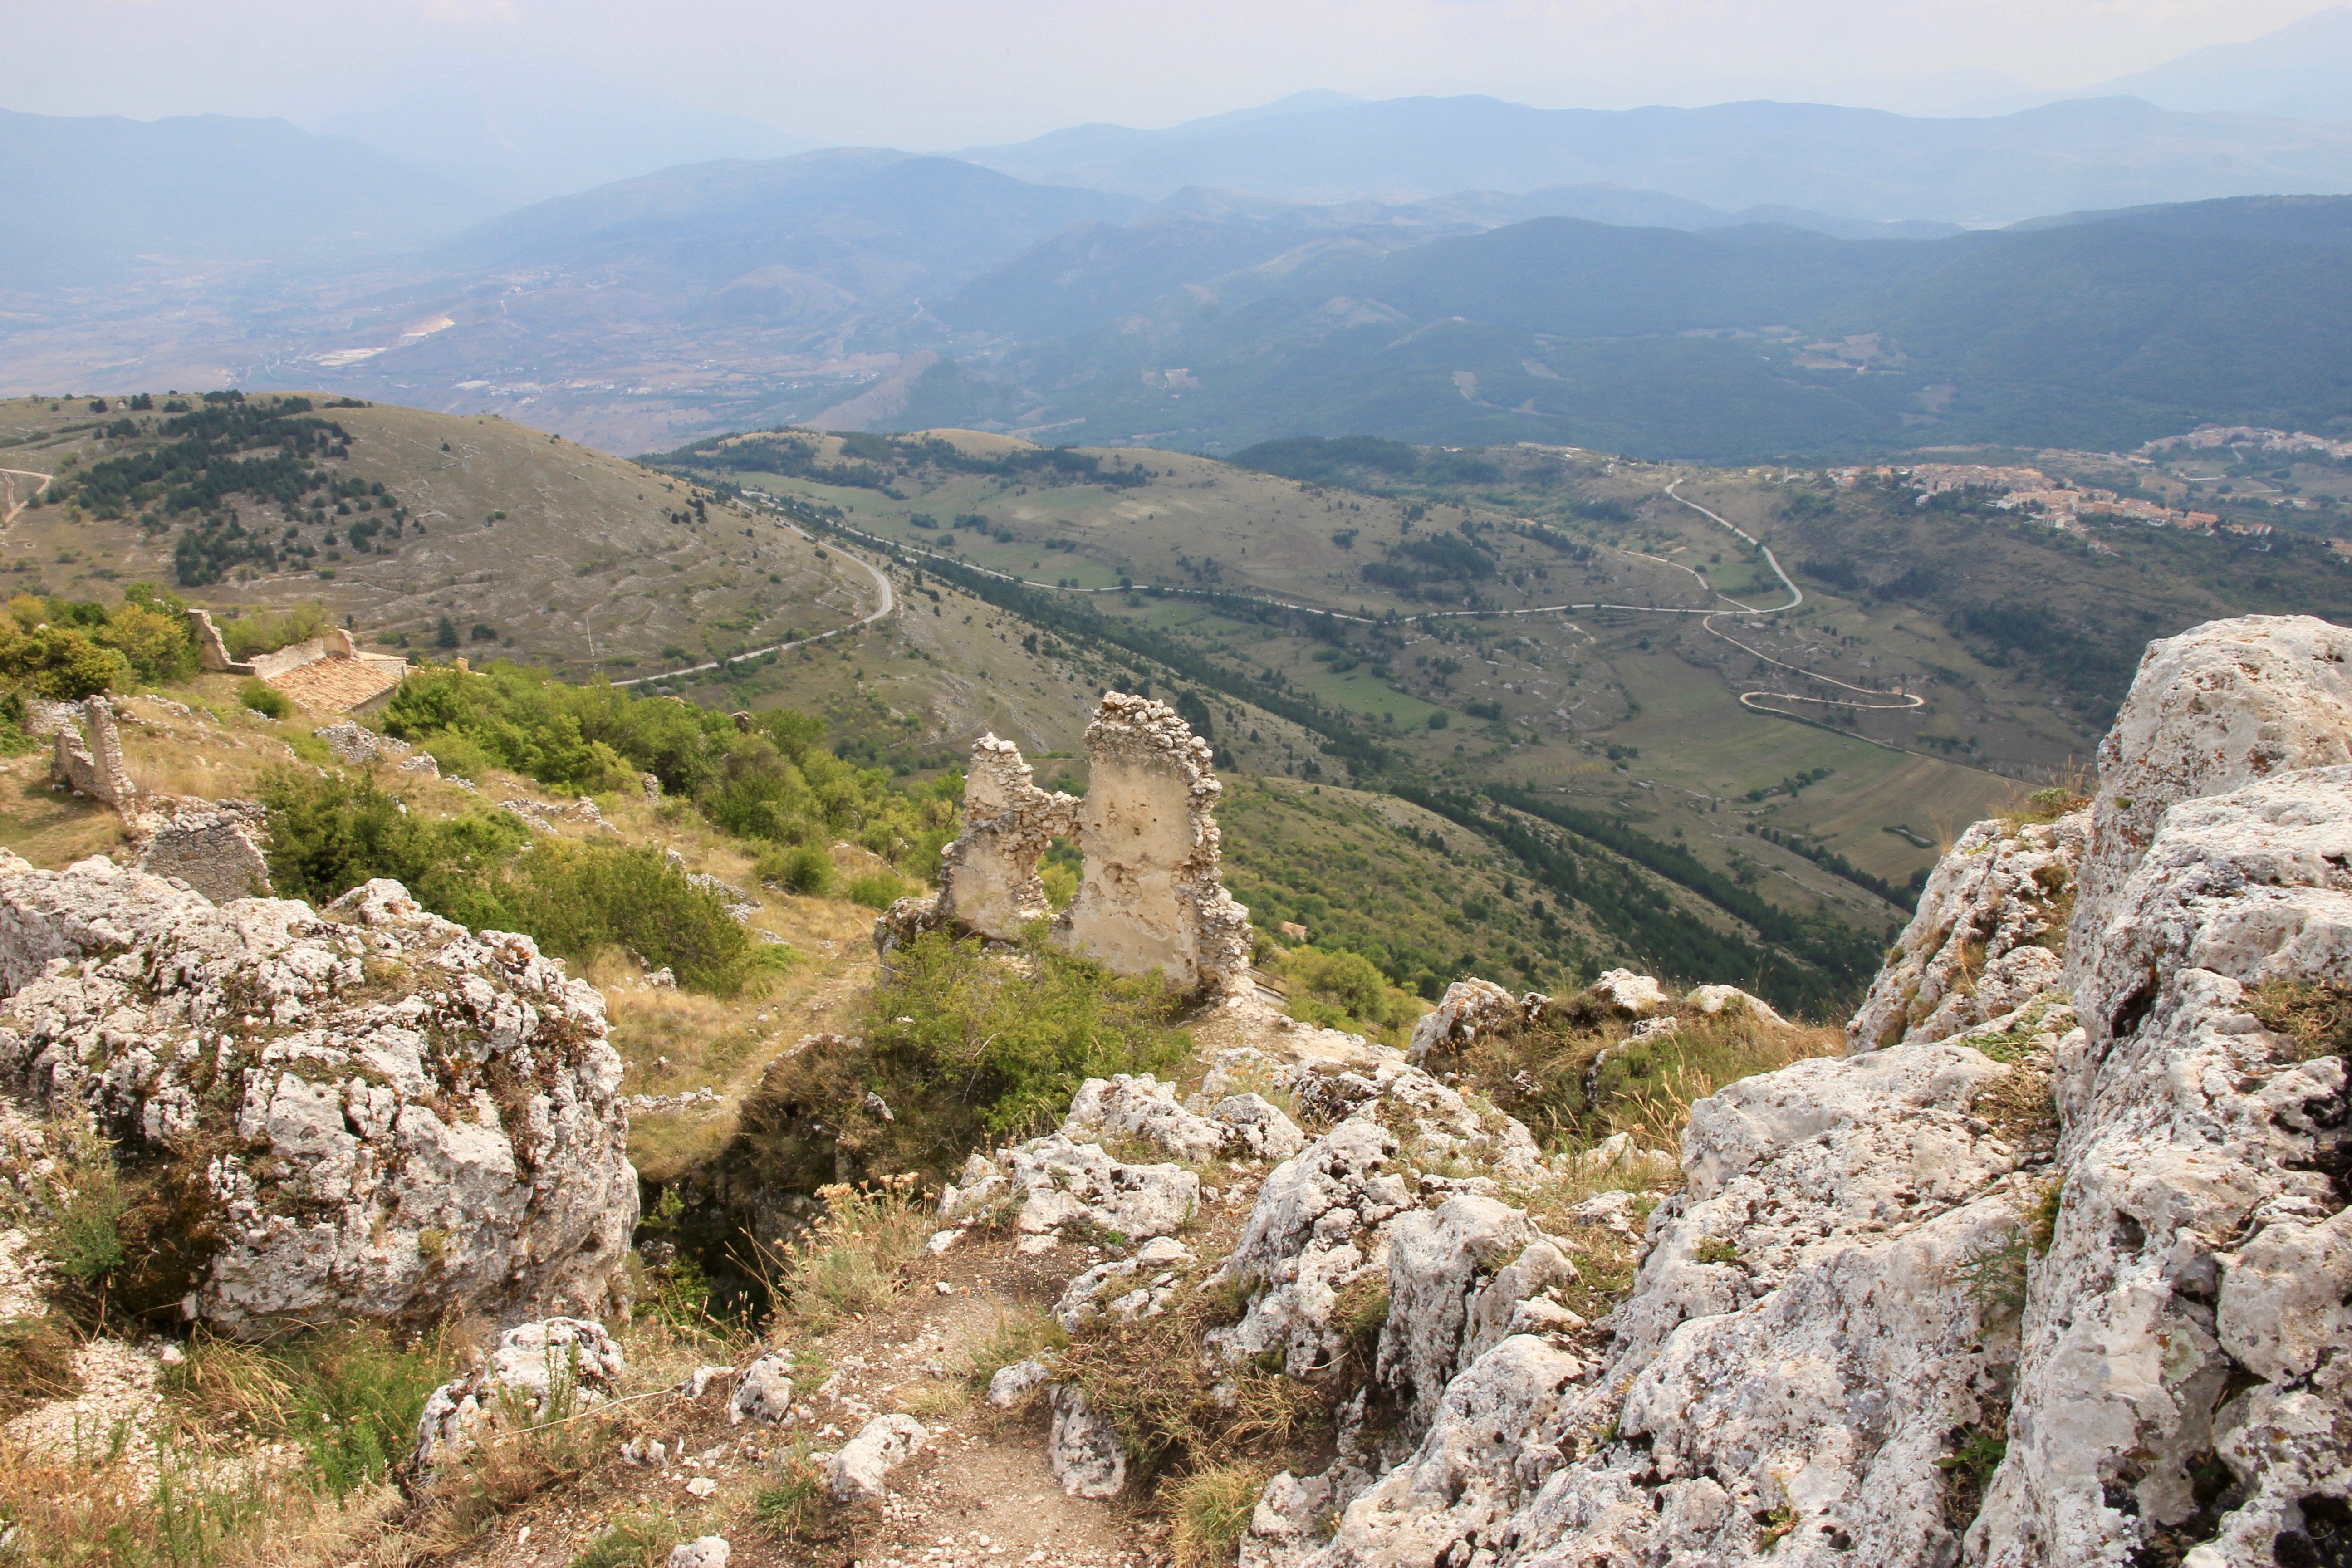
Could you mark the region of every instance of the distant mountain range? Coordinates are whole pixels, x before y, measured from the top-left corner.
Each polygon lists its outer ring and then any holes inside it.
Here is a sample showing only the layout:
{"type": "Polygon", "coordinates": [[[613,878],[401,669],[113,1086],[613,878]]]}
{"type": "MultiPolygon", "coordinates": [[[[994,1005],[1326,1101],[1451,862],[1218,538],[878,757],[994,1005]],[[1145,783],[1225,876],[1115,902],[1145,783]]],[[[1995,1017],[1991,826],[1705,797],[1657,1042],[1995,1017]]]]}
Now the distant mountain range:
{"type": "Polygon", "coordinates": [[[2334,5],[2256,39],[2207,47],[2147,70],[2113,79],[2078,96],[2130,95],[2179,110],[2237,112],[2315,121],[2352,121],[2352,8],[2334,5]]]}
{"type": "Polygon", "coordinates": [[[2054,211],[2248,195],[2352,192],[2352,124],[2324,126],[2238,115],[2184,113],[2123,98],[2063,102],[1990,119],[1924,119],[1836,106],[1760,102],[1627,110],[1539,110],[1485,97],[1318,104],[1236,121],[1226,116],[1153,132],[1108,126],[1077,127],[1013,146],[966,149],[961,156],[1024,179],[1160,198],[1185,186],[1204,185],[1318,203],[1420,199],[1466,190],[1525,192],[1555,185],[1617,184],[1735,209],[1769,203],[1860,218],[2005,223],[2054,211]]]}
{"type": "MultiPolygon", "coordinates": [[[[2211,418],[2352,430],[2351,198],[2239,198],[1916,243],[1843,241],[1770,225],[1688,234],[1547,217],[1380,257],[1326,256],[1271,281],[1252,273],[1164,294],[1145,310],[1076,332],[929,367],[906,397],[930,423],[950,423],[929,384],[956,385],[982,421],[1007,401],[999,382],[1024,390],[1028,421],[1087,444],[1129,439],[1223,451],[1274,436],[1358,432],[1440,443],[1544,440],[1644,455],[1736,458],[1800,451],[1895,449],[1930,441],[2122,447],[2211,418]]],[[[992,300],[995,274],[963,297],[992,300]]]]}
{"type": "MultiPolygon", "coordinates": [[[[1817,105],[1756,103],[1597,113],[1457,97],[1365,102],[1318,92],[1160,132],[1094,125],[954,157],[861,148],[688,162],[502,211],[478,186],[521,190],[674,152],[781,138],[756,123],[625,101],[600,120],[562,79],[487,96],[462,78],[343,121],[438,174],[356,141],[268,121],[92,121],[0,113],[0,390],[230,378],[248,387],[324,387],[451,410],[503,410],[618,450],[654,450],[719,430],[799,421],[877,430],[945,423],[1225,451],[1271,436],[1364,431],[1420,440],[1532,439],[1707,457],[1962,439],[2136,441],[2200,417],[2324,427],[2348,411],[2341,193],[2352,192],[2352,125],[2164,109],[2130,98],[2072,101],[1997,117],[1937,120],[1817,105]]],[[[2304,30],[2315,58],[2330,47],[2326,15],[2304,30]]]]}
{"type": "Polygon", "coordinates": [[[662,102],[597,73],[539,58],[495,56],[467,59],[457,71],[339,111],[318,125],[478,193],[502,207],[520,205],[686,164],[722,160],[782,158],[818,145],[748,117],[662,102]]]}
{"type": "Polygon", "coordinates": [[[183,268],[190,261],[317,260],[326,257],[373,256],[438,240],[496,209],[484,196],[344,138],[312,134],[283,121],[206,115],[140,121],[117,117],[60,118],[0,111],[0,289],[84,289],[113,283],[162,257],[183,268]]]}

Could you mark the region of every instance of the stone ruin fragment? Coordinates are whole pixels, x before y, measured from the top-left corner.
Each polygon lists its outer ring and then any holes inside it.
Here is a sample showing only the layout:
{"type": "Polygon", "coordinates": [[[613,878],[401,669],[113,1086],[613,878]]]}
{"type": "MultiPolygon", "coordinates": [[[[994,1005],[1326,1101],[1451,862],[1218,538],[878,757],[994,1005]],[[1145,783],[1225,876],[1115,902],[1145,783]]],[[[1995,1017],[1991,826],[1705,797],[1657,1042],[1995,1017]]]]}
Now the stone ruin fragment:
{"type": "Polygon", "coordinates": [[[1160,970],[1186,990],[1225,991],[1242,981],[1251,958],[1248,914],[1219,883],[1220,835],[1213,812],[1222,788],[1212,771],[1213,752],[1168,705],[1140,697],[1107,692],[1084,737],[1092,779],[1085,799],[1039,788],[1016,746],[990,734],[976,742],[966,784],[964,833],[942,853],[940,892],[931,898],[902,900],[877,922],[876,940],[884,955],[919,931],[940,926],[1004,941],[1017,940],[1026,923],[1052,914],[1037,868],[1045,851],[1055,837],[1076,841],[1086,858],[1081,884],[1070,909],[1053,924],[1054,941],[1124,975],[1160,970]]]}
{"type": "Polygon", "coordinates": [[[108,805],[121,806],[134,800],[139,793],[126,768],[111,705],[102,695],[87,699],[73,716],[87,725],[87,739],[72,722],[59,722],[54,731],[53,772],[58,780],[78,793],[108,805]]]}

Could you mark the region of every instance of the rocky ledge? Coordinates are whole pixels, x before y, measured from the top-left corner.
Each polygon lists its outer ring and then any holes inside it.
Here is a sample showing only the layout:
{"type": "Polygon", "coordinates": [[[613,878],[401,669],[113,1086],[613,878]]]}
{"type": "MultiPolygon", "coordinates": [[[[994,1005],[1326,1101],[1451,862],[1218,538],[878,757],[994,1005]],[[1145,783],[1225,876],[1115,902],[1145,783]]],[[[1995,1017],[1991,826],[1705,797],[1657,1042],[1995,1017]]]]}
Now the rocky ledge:
{"type": "Polygon", "coordinates": [[[142,1311],[169,1309],[244,1337],[355,1317],[429,1323],[467,1312],[498,1318],[611,1310],[638,1207],[616,1054],[606,1041],[603,998],[515,933],[471,932],[422,910],[396,882],[373,881],[320,912],[299,901],[250,897],[217,906],[187,886],[93,858],[53,873],[0,853],[0,1089],[48,1120],[88,1119],[111,1142],[130,1206],[121,1222],[134,1258],[115,1284],[142,1311]]]}
{"type": "MultiPolygon", "coordinates": [[[[1626,1222],[1622,1193],[1565,1211],[1531,1201],[1549,1169],[1523,1130],[1390,1052],[1345,1069],[1300,1065],[1284,1087],[1329,1126],[1265,1175],[1237,1246],[1220,1260],[1161,1241],[1083,1278],[1062,1315],[1155,1313],[1186,1285],[1245,1289],[1240,1321],[1212,1342],[1234,1363],[1277,1353],[1292,1373],[1357,1366],[1329,1467],[1267,1482],[1241,1551],[1244,1564],[1583,1568],[1758,1563],[2251,1568],[2352,1562],[2352,1108],[2341,1051],[2352,1015],[2352,686],[2343,675],[2352,636],[2308,618],[2258,618],[2211,624],[2152,647],[2102,758],[2104,787],[2086,808],[1976,825],[1954,846],[1850,1030],[1851,1051],[1742,1080],[1695,1106],[1679,1152],[1684,1184],[1649,1215],[1631,1293],[1590,1323],[1563,1305],[1580,1225],[1626,1222]],[[1377,1354],[1342,1363],[1343,1314],[1380,1297],[1377,1354]]],[[[1088,1120],[1187,1158],[1230,1134],[1147,1088],[1088,1086],[1088,1120]]],[[[1425,1022],[1412,1056],[1425,1064],[1556,1005],[1465,982],[1425,1022]]],[[[1074,1388],[1054,1392],[1056,1471],[1092,1496],[1118,1486],[1116,1445],[1074,1388]]],[[[1645,977],[1616,973],[1571,1005],[1669,1027],[1675,999],[1645,977]]],[[[1010,1200],[1024,1172],[1068,1168],[1076,1125],[975,1175],[1010,1200]]],[[[1050,1363],[1002,1374],[1006,1397],[1054,1384],[1050,1363]]],[[[1730,998],[1706,987],[1679,1006],[1713,1011],[1730,998]]]]}

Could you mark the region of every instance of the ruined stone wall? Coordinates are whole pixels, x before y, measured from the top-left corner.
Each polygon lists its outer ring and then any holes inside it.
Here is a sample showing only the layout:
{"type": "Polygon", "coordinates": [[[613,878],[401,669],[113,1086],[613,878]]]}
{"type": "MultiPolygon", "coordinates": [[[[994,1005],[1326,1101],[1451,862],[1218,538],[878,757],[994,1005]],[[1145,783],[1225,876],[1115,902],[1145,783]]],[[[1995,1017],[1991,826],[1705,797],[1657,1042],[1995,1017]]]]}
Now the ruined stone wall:
{"type": "Polygon", "coordinates": [[[1246,970],[1250,957],[1247,914],[1219,884],[1221,837],[1213,811],[1222,789],[1212,770],[1213,752],[1167,704],[1115,692],[1106,694],[1084,737],[1091,768],[1088,792],[1080,806],[1078,843],[1086,858],[1079,892],[1055,934],[1062,944],[1124,974],[1160,969],[1184,987],[1218,986],[1246,970]]]}
{"type": "Polygon", "coordinates": [[[200,668],[208,671],[248,676],[256,672],[253,664],[234,660],[226,651],[224,640],[209,612],[202,608],[190,608],[187,614],[200,668]]]}
{"type": "Polygon", "coordinates": [[[1160,971],[1184,988],[1221,991],[1239,983],[1250,964],[1248,913],[1219,885],[1220,834],[1213,814],[1221,788],[1212,771],[1213,752],[1165,703],[1108,692],[1085,736],[1092,779],[1084,800],[1039,789],[1017,747],[991,734],[977,742],[967,778],[964,834],[943,852],[940,892],[934,899],[903,900],[877,923],[876,942],[884,956],[919,932],[941,924],[1002,940],[1017,939],[1024,926],[1052,912],[1036,867],[1055,837],[1073,838],[1086,857],[1078,894],[1053,931],[1058,943],[1125,975],[1160,971]]]}
{"type": "Polygon", "coordinates": [[[79,716],[88,731],[86,739],[68,724],[56,731],[53,768],[59,780],[82,795],[110,805],[120,805],[133,800],[138,793],[124,766],[121,743],[110,706],[104,697],[90,697],[81,704],[79,716]]]}
{"type": "Polygon", "coordinates": [[[155,833],[140,856],[136,868],[153,876],[181,882],[216,906],[245,898],[272,896],[266,859],[257,839],[266,831],[263,808],[253,802],[224,801],[178,814],[155,833]]]}
{"type": "Polygon", "coordinates": [[[1053,913],[1036,868],[1054,837],[1076,837],[1079,803],[1075,796],[1039,789],[1033,782],[1033,770],[1013,743],[989,734],[975,744],[966,783],[964,833],[943,852],[939,913],[960,925],[1000,940],[1015,940],[1025,923],[1053,913]]]}

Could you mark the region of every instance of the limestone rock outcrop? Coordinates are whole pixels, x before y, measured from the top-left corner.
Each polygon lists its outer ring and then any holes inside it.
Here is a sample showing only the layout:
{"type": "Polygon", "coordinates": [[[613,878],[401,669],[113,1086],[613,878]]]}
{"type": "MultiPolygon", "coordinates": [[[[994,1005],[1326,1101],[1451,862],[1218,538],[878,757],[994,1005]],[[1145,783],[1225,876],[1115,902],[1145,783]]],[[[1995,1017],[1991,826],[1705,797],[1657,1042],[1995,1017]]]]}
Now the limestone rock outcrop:
{"type": "Polygon", "coordinates": [[[1931,873],[1914,914],[1848,1027],[1849,1044],[1858,1049],[1947,1038],[2021,1007],[2038,995],[2062,990],[2069,907],[2074,903],[2092,814],[2079,809],[2044,824],[2023,825],[1994,818],[1970,826],[1931,873]]]}
{"type": "Polygon", "coordinates": [[[321,913],[298,901],[248,898],[220,906],[161,879],[93,858],[58,873],[0,855],[0,1089],[49,1117],[89,1117],[151,1175],[158,1242],[139,1263],[142,1290],[227,1333],[252,1336],[354,1317],[428,1322],[457,1313],[603,1312],[612,1306],[637,1208],[616,1054],[606,1041],[603,998],[517,934],[467,931],[424,910],[395,882],[369,882],[321,913]]]}
{"type": "Polygon", "coordinates": [[[1138,1238],[1171,1235],[1192,1217],[1200,1202],[1199,1176],[1173,1163],[1128,1163],[1113,1159],[1097,1143],[1077,1143],[1057,1133],[1011,1147],[996,1158],[976,1152],[969,1157],[957,1183],[946,1188],[939,1204],[941,1219],[966,1224],[1007,1216],[1024,1236],[1042,1237],[1096,1230],[1138,1238]]]}
{"type": "Polygon", "coordinates": [[[1186,991],[1224,992],[1243,984],[1252,958],[1247,912],[1219,882],[1221,838],[1213,811],[1222,788],[1213,772],[1213,752],[1167,704],[1112,691],[1105,695],[1085,735],[1091,781],[1084,800],[1039,789],[1017,748],[992,734],[976,742],[966,782],[964,833],[942,852],[940,893],[899,900],[876,922],[875,942],[882,958],[924,931],[943,927],[1003,941],[1018,940],[1025,924],[1051,914],[1037,865],[1055,837],[1075,840],[1086,857],[1076,897],[1053,927],[1054,941],[1124,975],[1159,971],[1186,991]]]}
{"type": "MultiPolygon", "coordinates": [[[[1281,1086],[1317,1134],[1264,1178],[1237,1240],[1192,1288],[1248,1287],[1239,1321],[1208,1334],[1212,1357],[1279,1357],[1294,1376],[1348,1376],[1328,1468],[1267,1482],[1240,1550],[1244,1568],[1666,1568],[1883,1563],[1921,1568],[2263,1568],[2352,1561],[2352,1082],[2341,1050],[2352,1030],[2352,707],[2336,627],[2284,617],[2215,623],[2154,647],[2108,742],[2096,799],[2052,821],[1979,823],[1956,843],[1850,1028],[1850,1052],[1738,1080],[1693,1106],[1679,1152],[1685,1180],[1645,1219],[1622,1192],[1539,1206],[1545,1181],[1582,1181],[1583,1156],[1540,1156],[1525,1131],[1402,1059],[1294,1067],[1281,1086]],[[1591,1323],[1564,1305],[1583,1224],[1642,1231],[1633,1287],[1591,1323]],[[1377,1353],[1352,1354],[1376,1315],[1377,1353]]],[[[1770,1009],[1725,986],[1675,998],[1634,975],[1559,1005],[1652,1026],[1738,1006],[1772,1024],[1770,1009]]],[[[1433,1060],[1555,1005],[1479,984],[1450,992],[1418,1053],[1433,1060]]],[[[1090,1269],[1071,1316],[1188,1287],[1135,1256],[1090,1269]]],[[[1075,1463],[1100,1418],[1062,1389],[1054,1442],[1075,1463]]],[[[1204,1134],[1148,1105],[1120,1125],[1184,1142],[1204,1134]]]]}
{"type": "Polygon", "coordinates": [[[2148,646],[2131,689],[2099,749],[2100,788],[2093,808],[2073,931],[2080,937],[2096,929],[2103,910],[2152,841],[2168,808],[2181,800],[2222,794],[2288,771],[2352,763],[2352,731],[2344,724],[2352,699],[2352,631],[2310,616],[2248,616],[2208,623],[2148,646]]]}
{"type": "Polygon", "coordinates": [[[1177,1162],[1196,1163],[1215,1157],[1286,1159],[1304,1145],[1304,1134],[1279,1109],[1255,1093],[1224,1097],[1204,1117],[1187,1109],[1175,1099],[1175,1086],[1145,1075],[1087,1080],[1076,1095],[1061,1130],[1064,1137],[1076,1141],[1134,1140],[1150,1143],[1177,1162]]]}

